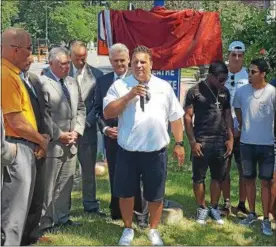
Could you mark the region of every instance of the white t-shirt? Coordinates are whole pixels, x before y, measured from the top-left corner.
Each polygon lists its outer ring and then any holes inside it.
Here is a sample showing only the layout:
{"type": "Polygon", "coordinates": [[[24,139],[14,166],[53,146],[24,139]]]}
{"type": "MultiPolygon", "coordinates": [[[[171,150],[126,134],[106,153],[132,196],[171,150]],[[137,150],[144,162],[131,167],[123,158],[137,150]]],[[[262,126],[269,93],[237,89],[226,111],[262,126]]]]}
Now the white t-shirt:
{"type": "MultiPolygon", "coordinates": [[[[151,95],[151,99],[146,103],[145,102],[144,113],[140,106],[140,96],[137,96],[130,101],[129,102],[122,113],[118,117],[118,144],[124,149],[130,151],[150,152],[159,150],[168,145],[170,141],[167,129],[168,129],[168,121],[174,121],[183,117],[184,112],[169,83],[152,75],[148,83],[149,91],[151,95]]],[[[133,87],[137,86],[139,82],[132,75],[122,79],[115,81],[109,89],[106,96],[103,101],[103,109],[110,103],[120,98],[128,93],[133,87]]]]}
{"type": "Polygon", "coordinates": [[[242,87],[237,90],[233,104],[234,108],[240,108],[242,113],[242,122],[241,137],[240,141],[245,144],[264,145],[274,145],[274,120],[276,97],[276,90],[274,86],[268,84],[263,88],[257,90],[253,88],[251,84],[249,84],[242,87]]]}
{"type": "Polygon", "coordinates": [[[235,113],[233,105],[234,98],[236,93],[237,89],[249,83],[248,80],[248,75],[247,71],[245,67],[243,67],[239,72],[235,73],[228,72],[228,75],[229,77],[225,84],[225,87],[229,90],[230,96],[230,102],[232,107],[231,110],[232,115],[234,122],[234,128],[237,128],[238,126],[238,122],[235,113]],[[234,84],[233,86],[233,82],[231,86],[231,83],[233,80],[231,80],[231,78],[234,74],[234,84]]]}

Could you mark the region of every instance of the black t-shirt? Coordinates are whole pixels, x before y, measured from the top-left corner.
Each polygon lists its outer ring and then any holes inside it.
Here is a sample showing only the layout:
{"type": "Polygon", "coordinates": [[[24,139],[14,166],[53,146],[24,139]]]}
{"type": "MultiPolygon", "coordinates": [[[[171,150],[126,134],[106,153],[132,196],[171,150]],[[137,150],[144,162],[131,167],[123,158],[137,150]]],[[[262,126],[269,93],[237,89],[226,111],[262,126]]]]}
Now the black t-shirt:
{"type": "Polygon", "coordinates": [[[186,96],[185,107],[193,107],[195,116],[194,123],[194,134],[197,141],[202,141],[220,139],[227,139],[227,129],[224,116],[225,112],[225,109],[230,109],[230,95],[228,89],[225,87],[219,90],[219,95],[217,89],[213,88],[209,89],[205,82],[201,80],[201,82],[189,89],[186,96]],[[218,93],[219,108],[217,108],[216,101],[216,97],[218,93]],[[211,90],[213,91],[214,95],[212,94],[211,90]]]}

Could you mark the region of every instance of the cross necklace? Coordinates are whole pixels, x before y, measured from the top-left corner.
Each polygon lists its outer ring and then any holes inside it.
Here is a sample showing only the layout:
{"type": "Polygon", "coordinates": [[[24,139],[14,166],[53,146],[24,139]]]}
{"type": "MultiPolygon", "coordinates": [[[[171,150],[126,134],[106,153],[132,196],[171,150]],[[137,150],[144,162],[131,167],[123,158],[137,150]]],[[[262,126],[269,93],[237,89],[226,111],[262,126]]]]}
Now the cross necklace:
{"type": "Polygon", "coordinates": [[[208,88],[214,97],[216,101],[215,104],[217,109],[219,109],[220,103],[218,100],[218,96],[219,92],[216,97],[214,93],[206,82],[205,80],[204,82],[205,84],[208,88]]]}

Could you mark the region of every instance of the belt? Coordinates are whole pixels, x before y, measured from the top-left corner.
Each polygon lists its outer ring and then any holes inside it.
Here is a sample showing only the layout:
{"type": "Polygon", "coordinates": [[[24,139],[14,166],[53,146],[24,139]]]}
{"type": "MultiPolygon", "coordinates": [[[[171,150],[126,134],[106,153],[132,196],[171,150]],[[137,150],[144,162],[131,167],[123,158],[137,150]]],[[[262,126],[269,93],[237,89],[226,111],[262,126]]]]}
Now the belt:
{"type": "Polygon", "coordinates": [[[5,140],[13,140],[22,141],[36,145],[37,144],[33,142],[20,137],[8,136],[4,137],[7,139],[5,140]]]}

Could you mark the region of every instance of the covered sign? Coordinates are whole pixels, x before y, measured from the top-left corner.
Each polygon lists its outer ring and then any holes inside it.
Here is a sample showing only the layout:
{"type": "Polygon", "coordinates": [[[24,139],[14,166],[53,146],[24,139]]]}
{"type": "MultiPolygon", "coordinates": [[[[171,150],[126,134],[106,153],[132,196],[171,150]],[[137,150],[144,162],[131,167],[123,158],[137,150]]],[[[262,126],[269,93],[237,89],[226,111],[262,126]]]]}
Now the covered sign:
{"type": "MultiPolygon", "coordinates": [[[[208,64],[215,60],[222,60],[222,49],[221,28],[219,14],[215,12],[202,12],[189,9],[177,11],[175,10],[168,10],[163,7],[154,7],[151,11],[147,11],[140,9],[130,11],[112,10],[103,10],[100,15],[99,24],[99,30],[100,38],[99,42],[105,43],[105,48],[109,47],[113,44],[118,42],[123,43],[129,48],[130,52],[138,45],[142,45],[146,46],[152,50],[153,58],[153,69],[160,70],[169,70],[208,64]]],[[[105,50],[99,47],[98,55],[107,55],[105,50]]]]}

